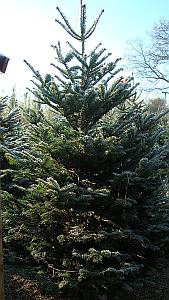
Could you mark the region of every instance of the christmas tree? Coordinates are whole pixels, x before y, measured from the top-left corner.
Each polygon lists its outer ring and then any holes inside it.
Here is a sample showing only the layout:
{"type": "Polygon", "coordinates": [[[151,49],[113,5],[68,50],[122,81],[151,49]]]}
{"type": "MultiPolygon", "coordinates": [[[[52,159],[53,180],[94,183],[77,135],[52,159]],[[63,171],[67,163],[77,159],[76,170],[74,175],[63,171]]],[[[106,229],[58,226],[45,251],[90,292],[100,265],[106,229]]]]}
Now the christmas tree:
{"type": "MultiPolygon", "coordinates": [[[[3,277],[4,279],[3,272],[3,259],[2,236],[2,200],[4,189],[4,180],[5,182],[9,180],[10,176],[13,171],[11,167],[10,168],[9,160],[14,160],[12,159],[16,158],[17,148],[18,125],[18,114],[16,110],[10,111],[8,111],[6,102],[6,98],[0,98],[0,295],[1,299],[4,299],[4,284],[3,277]]],[[[4,71],[5,73],[6,65],[5,67],[4,71]]]]}
{"type": "Polygon", "coordinates": [[[144,267],[144,262],[151,256],[155,256],[161,249],[160,247],[168,235],[168,222],[165,189],[169,155],[169,147],[163,138],[164,130],[158,123],[164,112],[160,115],[148,114],[143,105],[138,101],[131,77],[125,79],[117,74],[123,70],[117,68],[119,58],[114,62],[106,62],[110,55],[99,43],[88,55],[86,51],[86,43],[93,33],[99,21],[103,10],[88,30],[86,24],[86,5],[80,0],[81,7],[80,22],[80,33],[75,31],[62,11],[57,7],[61,20],[55,20],[68,34],[80,43],[80,51],[69,42],[70,51],[66,54],[63,53],[60,42],[54,47],[57,57],[57,63],[53,64],[57,74],[53,78],[49,73],[44,78],[30,64],[26,62],[33,72],[35,88],[31,90],[40,105],[45,104],[53,110],[52,118],[48,119],[44,116],[37,122],[31,123],[29,133],[32,151],[42,153],[44,158],[39,165],[40,170],[26,194],[17,201],[24,203],[21,214],[23,225],[19,233],[26,239],[25,246],[29,254],[40,264],[44,267],[56,284],[56,292],[65,294],[72,299],[113,299],[119,291],[127,289],[127,285],[144,267]]]}

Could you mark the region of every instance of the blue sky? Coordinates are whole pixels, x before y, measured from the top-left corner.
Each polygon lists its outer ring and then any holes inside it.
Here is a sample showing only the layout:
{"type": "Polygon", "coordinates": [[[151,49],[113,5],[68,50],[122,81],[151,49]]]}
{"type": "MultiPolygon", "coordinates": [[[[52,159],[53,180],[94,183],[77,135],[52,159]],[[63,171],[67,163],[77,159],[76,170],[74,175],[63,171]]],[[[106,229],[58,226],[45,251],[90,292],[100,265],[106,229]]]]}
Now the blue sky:
{"type": "MultiPolygon", "coordinates": [[[[23,62],[23,58],[27,60],[37,69],[43,74],[54,71],[49,63],[55,62],[54,58],[55,54],[50,45],[56,43],[59,39],[63,44],[70,37],[55,23],[55,18],[59,18],[56,9],[58,5],[69,19],[71,24],[78,28],[79,20],[80,0],[0,0],[1,14],[0,22],[1,34],[1,41],[0,52],[11,58],[5,74],[0,76],[0,90],[2,94],[11,94],[15,85],[17,93],[24,93],[26,86],[30,86],[30,80],[33,74],[23,62]]],[[[105,11],[93,37],[89,42],[90,46],[94,45],[100,41],[107,50],[112,52],[112,59],[119,57],[123,57],[125,52],[127,40],[132,40],[138,37],[143,38],[146,36],[146,32],[151,30],[153,24],[161,18],[169,19],[169,0],[123,0],[119,1],[111,0],[84,0],[87,6],[88,24],[90,25],[103,7],[105,11]]]]}

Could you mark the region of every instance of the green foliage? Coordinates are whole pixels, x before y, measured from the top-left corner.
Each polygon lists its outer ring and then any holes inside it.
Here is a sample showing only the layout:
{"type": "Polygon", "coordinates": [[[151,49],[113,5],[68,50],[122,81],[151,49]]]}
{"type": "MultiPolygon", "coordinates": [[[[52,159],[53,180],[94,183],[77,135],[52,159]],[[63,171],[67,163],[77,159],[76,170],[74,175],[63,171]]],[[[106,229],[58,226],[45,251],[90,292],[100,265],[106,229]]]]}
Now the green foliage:
{"type": "Polygon", "coordinates": [[[18,118],[18,114],[17,110],[14,110],[8,111],[6,102],[6,98],[1,98],[0,101],[0,149],[1,153],[4,151],[9,154],[14,154],[11,156],[15,156],[15,152],[17,151],[16,137],[18,136],[19,126],[18,118]],[[11,152],[10,150],[11,148],[11,152]],[[13,152],[12,150],[13,148],[13,152]]]}
{"type": "Polygon", "coordinates": [[[85,42],[93,32],[98,22],[103,11],[101,13],[89,30],[86,31],[86,6],[81,3],[81,16],[80,21],[81,35],[77,34],[72,28],[64,15],[59,8],[57,8],[63,20],[63,23],[58,20],[56,20],[73,38],[78,40],[81,44],[81,51],[76,50],[68,41],[68,44],[71,50],[65,55],[64,55],[59,41],[57,46],[53,46],[57,56],[57,65],[53,64],[54,68],[61,74],[54,77],[58,80],[59,84],[55,83],[53,78],[48,74],[43,78],[29,63],[25,61],[32,71],[33,71],[36,81],[33,81],[35,88],[31,91],[41,103],[46,104],[53,108],[59,116],[66,118],[70,125],[74,129],[85,133],[102,118],[102,116],[118,105],[123,103],[132,96],[135,87],[131,85],[132,78],[129,77],[125,80],[121,77],[117,79],[112,83],[109,82],[123,69],[116,69],[119,59],[114,62],[105,62],[111,53],[105,54],[106,49],[102,48],[100,43],[87,55],[85,51],[85,42]],[[73,65],[74,61],[78,64],[73,65]]]}
{"type": "Polygon", "coordinates": [[[44,78],[28,63],[36,78],[35,87],[32,91],[39,103],[47,105],[54,110],[48,119],[42,109],[28,110],[28,116],[23,115],[24,125],[22,131],[28,144],[28,150],[25,154],[25,161],[21,168],[10,175],[10,186],[4,184],[3,200],[4,234],[5,247],[11,251],[17,260],[40,265],[57,286],[56,292],[63,294],[72,299],[96,299],[103,296],[105,300],[112,299],[143,270],[147,261],[167,250],[167,239],[169,230],[168,221],[168,199],[166,195],[167,173],[169,158],[169,149],[164,127],[159,123],[163,115],[149,114],[138,100],[135,94],[135,86],[132,86],[132,78],[115,78],[119,71],[116,67],[118,60],[112,63],[105,63],[110,54],[105,55],[105,50],[97,46],[88,56],[85,51],[85,41],[93,32],[102,13],[98,17],[89,30],[86,29],[86,8],[81,1],[80,34],[76,33],[72,28],[63,13],[58,9],[63,21],[56,21],[73,37],[81,42],[81,51],[77,50],[69,43],[70,51],[64,56],[59,42],[55,48],[58,62],[55,66],[60,75],[56,75],[57,83],[48,73],[44,78]],[[77,60],[77,65],[72,64],[77,60]]]}

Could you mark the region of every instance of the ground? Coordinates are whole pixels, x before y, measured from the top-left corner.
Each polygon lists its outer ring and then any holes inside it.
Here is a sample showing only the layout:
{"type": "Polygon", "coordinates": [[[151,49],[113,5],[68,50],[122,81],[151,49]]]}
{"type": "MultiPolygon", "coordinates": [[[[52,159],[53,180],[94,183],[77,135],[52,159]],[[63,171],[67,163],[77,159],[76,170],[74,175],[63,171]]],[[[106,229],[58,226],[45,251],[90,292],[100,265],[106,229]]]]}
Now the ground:
{"type": "Polygon", "coordinates": [[[51,294],[50,287],[50,282],[47,282],[46,278],[42,278],[42,275],[41,277],[42,287],[40,284],[40,280],[36,280],[33,274],[31,274],[32,270],[30,267],[21,268],[20,266],[8,265],[6,265],[4,270],[5,276],[5,300],[67,300],[69,299],[65,299],[57,297],[57,298],[53,296],[44,296],[45,292],[51,294]],[[46,291],[44,291],[44,290],[46,286],[46,291]]]}
{"type": "MultiPolygon", "coordinates": [[[[138,279],[136,288],[134,291],[130,291],[127,297],[127,292],[125,298],[125,299],[120,298],[119,300],[169,300],[169,259],[159,259],[154,267],[149,268],[144,275],[144,277],[138,279]]],[[[30,274],[25,276],[25,272],[23,272],[23,268],[12,266],[5,266],[5,292],[6,296],[5,300],[68,300],[70,299],[65,299],[54,296],[44,296],[43,290],[39,284],[38,281],[31,278],[30,274]]],[[[48,287],[48,293],[50,284],[45,285],[48,287]]]]}
{"type": "Polygon", "coordinates": [[[155,268],[149,268],[151,269],[145,273],[146,277],[138,281],[138,287],[135,291],[133,297],[130,298],[130,300],[169,300],[169,259],[158,259],[157,264],[156,263],[155,268]],[[139,283],[140,281],[140,285],[139,287],[139,283]]]}

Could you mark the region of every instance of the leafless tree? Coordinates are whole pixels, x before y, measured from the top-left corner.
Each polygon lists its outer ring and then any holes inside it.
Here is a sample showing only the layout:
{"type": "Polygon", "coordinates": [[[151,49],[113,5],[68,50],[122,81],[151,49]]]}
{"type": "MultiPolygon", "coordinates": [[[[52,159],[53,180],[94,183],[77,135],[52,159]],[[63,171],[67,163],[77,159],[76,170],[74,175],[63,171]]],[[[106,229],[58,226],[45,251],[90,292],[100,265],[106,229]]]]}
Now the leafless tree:
{"type": "Polygon", "coordinates": [[[166,100],[163,98],[156,97],[158,98],[149,99],[148,104],[147,106],[150,113],[160,114],[161,113],[167,110],[168,110],[168,106],[166,100]]]}
{"type": "Polygon", "coordinates": [[[151,32],[148,33],[148,37],[147,42],[141,40],[137,40],[129,42],[129,49],[127,55],[127,60],[131,66],[135,74],[139,75],[140,77],[145,79],[149,81],[150,90],[156,89],[159,90],[169,89],[169,20],[161,20],[156,24],[155,24],[151,32]]]}

